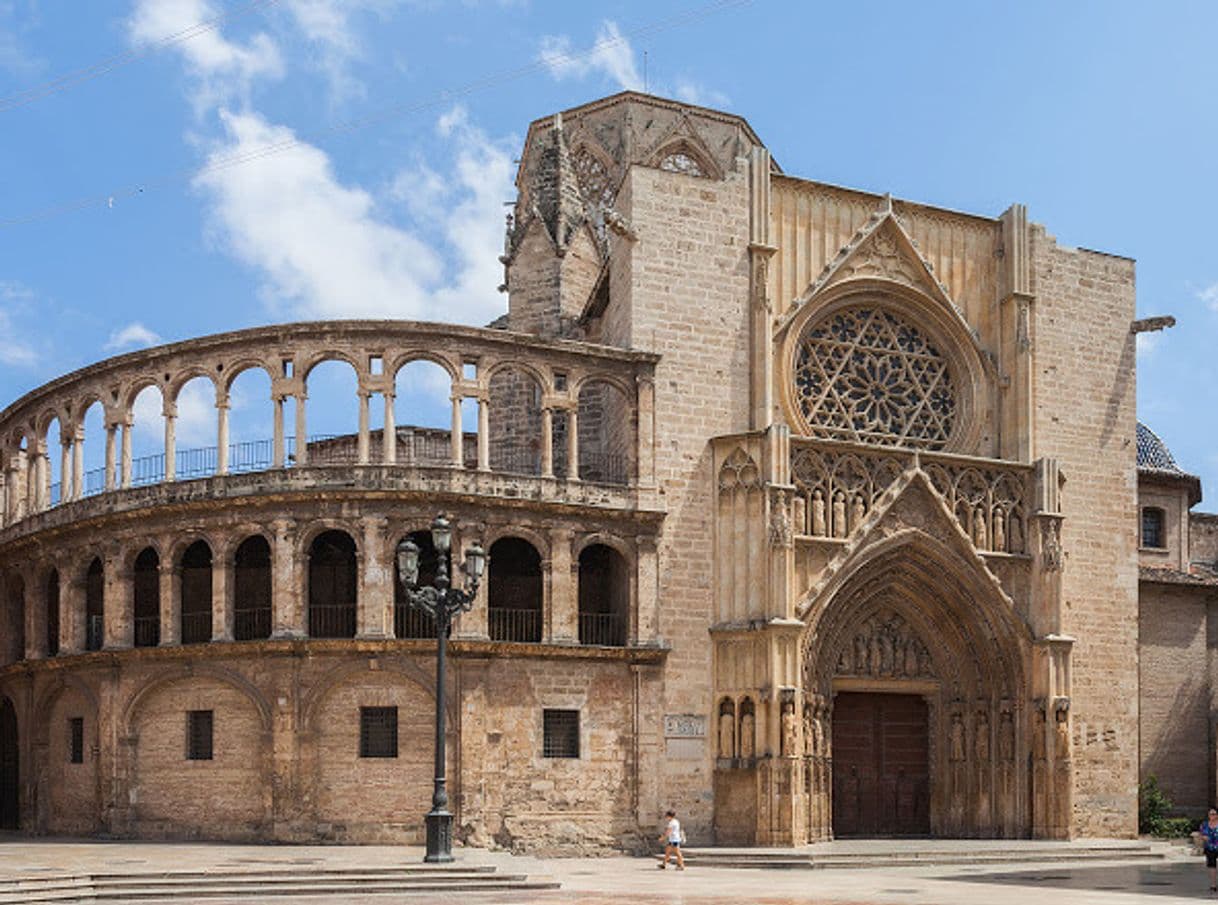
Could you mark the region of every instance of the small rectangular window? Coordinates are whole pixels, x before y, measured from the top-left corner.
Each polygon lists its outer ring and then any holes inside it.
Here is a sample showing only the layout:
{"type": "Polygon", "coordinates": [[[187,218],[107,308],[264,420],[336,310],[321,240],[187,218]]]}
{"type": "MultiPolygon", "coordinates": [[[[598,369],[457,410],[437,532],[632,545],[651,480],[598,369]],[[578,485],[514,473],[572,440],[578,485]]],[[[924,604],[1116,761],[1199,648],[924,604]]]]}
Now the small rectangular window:
{"type": "Polygon", "coordinates": [[[369,357],[369,370],[372,375],[378,376],[383,374],[383,358],[379,355],[374,355],[369,357]]]}
{"type": "Polygon", "coordinates": [[[1142,532],[1141,546],[1147,548],[1161,548],[1165,547],[1164,534],[1164,513],[1162,509],[1148,507],[1142,510],[1142,532]]]}
{"type": "Polygon", "coordinates": [[[287,358],[281,359],[282,371],[282,376],[285,378],[291,378],[294,374],[294,363],[293,359],[287,358]]]}
{"type": "Polygon", "coordinates": [[[569,710],[545,709],[543,713],[543,756],[547,758],[580,758],[579,710],[569,710]]]}
{"type": "Polygon", "coordinates": [[[398,707],[360,707],[360,758],[396,758],[398,754],[398,707]]]}
{"type": "Polygon", "coordinates": [[[474,380],[477,376],[477,363],[472,361],[464,361],[462,369],[462,378],[468,380],[474,380]]]}
{"type": "Polygon", "coordinates": [[[209,710],[188,711],[187,728],[187,760],[213,760],[213,711],[209,710]]]}
{"type": "Polygon", "coordinates": [[[83,721],[82,717],[69,718],[69,762],[73,764],[82,764],[84,759],[84,742],[83,721]]]}

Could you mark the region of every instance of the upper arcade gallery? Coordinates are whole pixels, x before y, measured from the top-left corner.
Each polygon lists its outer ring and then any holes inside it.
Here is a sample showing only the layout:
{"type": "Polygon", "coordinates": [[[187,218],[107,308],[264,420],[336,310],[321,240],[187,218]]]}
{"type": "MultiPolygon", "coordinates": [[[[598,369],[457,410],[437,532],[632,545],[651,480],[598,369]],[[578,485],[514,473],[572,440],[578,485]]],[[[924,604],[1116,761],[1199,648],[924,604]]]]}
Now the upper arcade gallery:
{"type": "Polygon", "coordinates": [[[1060,246],[1016,204],[998,218],[953,212],[786,176],[742,118],[628,91],[535,121],[528,129],[503,256],[508,312],[491,326],[353,321],[256,328],[134,352],[58,378],[0,411],[0,600],[5,618],[0,663],[0,815],[24,829],[174,837],[418,840],[426,798],[434,685],[429,630],[395,591],[392,549],[444,509],[457,527],[452,557],[477,542],[490,551],[489,582],[454,631],[449,746],[455,820],[466,843],[534,850],[637,846],[671,805],[695,842],[795,845],[836,835],[1120,836],[1136,831],[1138,644],[1132,261],[1060,246]],[[311,380],[336,361],[349,371],[349,431],[321,435],[311,380]],[[428,367],[449,411],[443,426],[413,424],[401,374],[428,367]],[[179,404],[188,385],[201,386],[215,416],[207,445],[178,442],[179,404]],[[230,436],[233,388],[253,380],[267,417],[260,433],[230,436]],[[159,448],[138,450],[150,418],[159,448]]]}

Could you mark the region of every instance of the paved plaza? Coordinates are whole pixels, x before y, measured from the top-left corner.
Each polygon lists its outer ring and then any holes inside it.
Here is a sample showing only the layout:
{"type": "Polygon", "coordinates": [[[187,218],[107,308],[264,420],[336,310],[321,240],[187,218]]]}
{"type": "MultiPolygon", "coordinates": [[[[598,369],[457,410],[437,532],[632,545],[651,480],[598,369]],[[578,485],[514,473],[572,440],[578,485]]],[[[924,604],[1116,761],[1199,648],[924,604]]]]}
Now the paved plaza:
{"type": "MultiPolygon", "coordinates": [[[[793,870],[690,867],[683,872],[657,870],[656,858],[613,856],[598,858],[536,858],[482,850],[457,850],[459,865],[493,867],[502,873],[558,880],[561,890],[475,893],[432,893],[365,896],[370,903],[437,903],[592,905],[603,903],[661,903],[665,905],[715,905],[747,901],[760,905],[869,903],[910,903],[1012,905],[1049,897],[1056,903],[1167,903],[1209,897],[1203,863],[1180,846],[1154,845],[1156,859],[1134,858],[1084,862],[1062,861],[793,870]]],[[[135,874],[188,870],[220,873],[264,869],[375,868],[422,862],[421,848],[386,846],[275,846],[34,839],[0,835],[0,881],[23,876],[128,872],[135,874]]],[[[837,854],[871,850],[880,858],[893,853],[922,852],[986,856],[1007,848],[1016,859],[1031,842],[928,841],[878,841],[824,844],[806,849],[837,854]]],[[[247,898],[207,899],[217,905],[260,902],[305,902],[350,901],[350,897],[267,898],[254,894],[247,898]]],[[[1088,843],[1062,843],[1060,855],[1082,847],[1088,843]]]]}

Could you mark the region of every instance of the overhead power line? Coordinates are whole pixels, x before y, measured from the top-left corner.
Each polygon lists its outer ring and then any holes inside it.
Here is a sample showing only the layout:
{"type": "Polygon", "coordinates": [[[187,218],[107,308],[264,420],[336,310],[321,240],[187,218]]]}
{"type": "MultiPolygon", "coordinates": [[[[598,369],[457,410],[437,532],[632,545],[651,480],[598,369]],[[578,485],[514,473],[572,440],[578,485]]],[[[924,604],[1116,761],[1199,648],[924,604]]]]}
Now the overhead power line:
{"type": "Polygon", "coordinates": [[[439,92],[423,100],[389,104],[361,117],[349,119],[329,128],[214,158],[204,166],[177,171],[101,194],[82,197],[33,211],[16,217],[0,219],[0,228],[9,228],[95,207],[113,207],[116,202],[132,198],[167,185],[192,180],[200,176],[222,171],[280,154],[295,148],[314,144],[322,138],[348,135],[387,121],[450,105],[457,100],[528,76],[565,62],[575,62],[633,39],[644,38],[696,22],[728,9],[749,5],[753,0],[714,0],[714,1],[652,23],[621,31],[615,36],[601,40],[583,50],[552,54],[525,65],[491,74],[439,92]]]}
{"type": "Polygon", "coordinates": [[[108,57],[88,66],[67,72],[49,81],[0,98],[0,113],[5,113],[66,90],[109,73],[162,49],[180,44],[206,33],[217,30],[221,25],[275,4],[280,0],[249,0],[244,4],[211,19],[191,25],[173,33],[118,54],[108,57]]]}

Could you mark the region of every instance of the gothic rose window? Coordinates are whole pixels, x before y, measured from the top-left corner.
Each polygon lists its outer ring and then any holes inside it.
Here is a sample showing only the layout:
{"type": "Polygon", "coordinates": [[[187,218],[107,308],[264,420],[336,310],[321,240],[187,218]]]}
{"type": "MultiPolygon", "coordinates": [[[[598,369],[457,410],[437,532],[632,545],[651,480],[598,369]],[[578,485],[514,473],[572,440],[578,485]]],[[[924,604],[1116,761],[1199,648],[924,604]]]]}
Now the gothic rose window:
{"type": "Polygon", "coordinates": [[[580,188],[586,202],[590,204],[600,203],[605,206],[610,206],[613,199],[613,189],[610,183],[610,175],[599,159],[585,148],[580,148],[573,156],[573,165],[580,188]]]}
{"type": "Polygon", "coordinates": [[[667,155],[659,162],[659,169],[697,177],[705,177],[705,173],[696,159],[686,153],[678,151],[667,155]]]}
{"type": "Polygon", "coordinates": [[[943,449],[951,437],[958,406],[958,398],[950,367],[938,348],[911,321],[875,304],[848,308],[811,322],[800,341],[795,356],[795,398],[812,436],[866,443],[911,446],[932,450],[943,449]]]}

